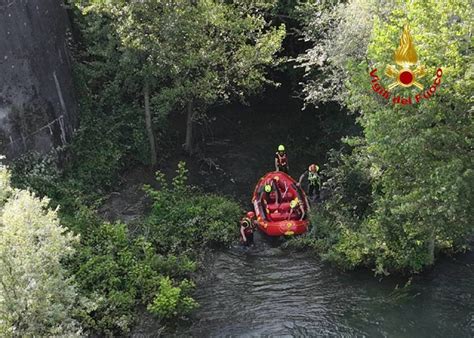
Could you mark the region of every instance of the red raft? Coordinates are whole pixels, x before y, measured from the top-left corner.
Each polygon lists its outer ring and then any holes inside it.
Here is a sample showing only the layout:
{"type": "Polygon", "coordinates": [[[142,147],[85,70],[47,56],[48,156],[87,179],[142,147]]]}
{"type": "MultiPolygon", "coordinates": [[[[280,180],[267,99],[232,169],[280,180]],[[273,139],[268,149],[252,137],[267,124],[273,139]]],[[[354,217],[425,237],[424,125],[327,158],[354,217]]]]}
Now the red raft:
{"type": "Polygon", "coordinates": [[[252,201],[260,230],[270,236],[294,235],[301,234],[307,231],[309,225],[308,214],[310,207],[306,196],[303,190],[296,185],[296,181],[284,172],[269,172],[260,179],[256,186],[252,197],[252,201]],[[299,210],[290,213],[290,202],[297,198],[303,207],[305,214],[302,220],[299,210]],[[265,193],[265,185],[271,185],[273,190],[269,193],[265,193]]]}

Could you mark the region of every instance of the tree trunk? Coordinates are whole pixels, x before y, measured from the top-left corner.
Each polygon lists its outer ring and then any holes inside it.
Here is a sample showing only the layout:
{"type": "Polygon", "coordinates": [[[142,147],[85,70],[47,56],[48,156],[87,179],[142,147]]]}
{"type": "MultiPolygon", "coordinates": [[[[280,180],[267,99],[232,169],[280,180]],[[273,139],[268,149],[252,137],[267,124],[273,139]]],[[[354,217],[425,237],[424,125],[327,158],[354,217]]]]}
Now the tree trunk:
{"type": "Polygon", "coordinates": [[[434,231],[432,231],[430,241],[429,239],[428,250],[429,260],[428,265],[432,265],[434,262],[434,256],[435,240],[435,236],[434,231]]]}
{"type": "Polygon", "coordinates": [[[155,139],[153,131],[152,124],[150,109],[150,100],[149,85],[147,81],[145,81],[144,88],[144,97],[145,115],[146,129],[150,147],[150,155],[151,167],[155,167],[157,160],[156,148],[155,143],[155,139]]]}
{"type": "Polygon", "coordinates": [[[193,108],[193,104],[190,100],[187,104],[187,109],[186,107],[187,113],[186,136],[185,144],[184,147],[185,151],[192,155],[193,151],[193,119],[194,115],[193,108]]]}

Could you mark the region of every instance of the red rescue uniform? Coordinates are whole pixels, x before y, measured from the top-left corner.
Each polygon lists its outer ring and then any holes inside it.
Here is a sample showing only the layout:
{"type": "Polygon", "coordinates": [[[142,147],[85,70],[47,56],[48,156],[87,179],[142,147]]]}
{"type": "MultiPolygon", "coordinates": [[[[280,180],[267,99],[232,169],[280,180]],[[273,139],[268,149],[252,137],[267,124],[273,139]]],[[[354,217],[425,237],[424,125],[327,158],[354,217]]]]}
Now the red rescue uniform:
{"type": "Polygon", "coordinates": [[[241,233],[241,242],[248,246],[253,244],[254,242],[253,235],[255,227],[254,222],[253,220],[247,217],[245,217],[240,221],[241,231],[242,232],[243,231],[244,235],[245,235],[246,241],[244,240],[244,236],[243,237],[241,233]]]}
{"type": "Polygon", "coordinates": [[[276,152],[275,157],[278,168],[278,170],[288,173],[288,158],[286,152],[276,152]]]}

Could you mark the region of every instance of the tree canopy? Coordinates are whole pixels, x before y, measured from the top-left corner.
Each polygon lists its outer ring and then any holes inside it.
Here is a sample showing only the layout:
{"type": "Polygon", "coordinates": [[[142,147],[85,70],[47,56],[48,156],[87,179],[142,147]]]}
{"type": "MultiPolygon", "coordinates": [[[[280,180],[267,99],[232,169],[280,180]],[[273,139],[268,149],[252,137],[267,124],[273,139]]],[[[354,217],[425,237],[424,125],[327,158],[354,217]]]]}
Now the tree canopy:
{"type": "MultiPolygon", "coordinates": [[[[350,139],[346,142],[352,147],[352,154],[335,161],[340,167],[327,170],[329,178],[327,185],[333,192],[331,199],[323,208],[340,236],[331,235],[334,241],[327,250],[329,256],[348,266],[363,264],[374,265],[378,273],[399,270],[419,271],[425,266],[433,263],[435,252],[466,249],[469,236],[473,231],[472,209],[474,178],[472,148],[472,101],[469,93],[473,91],[471,47],[472,7],[465,1],[396,1],[392,7],[355,0],[321,12],[314,20],[310,20],[309,29],[315,25],[321,29],[322,42],[302,56],[303,65],[307,67],[309,80],[305,89],[310,103],[334,99],[359,115],[358,122],[363,126],[363,137],[350,139]],[[416,104],[404,105],[387,102],[371,90],[369,71],[377,67],[381,75],[386,65],[393,64],[393,54],[398,45],[405,23],[410,25],[416,51],[428,75],[423,81],[426,91],[436,77],[437,68],[441,68],[443,73],[442,82],[434,95],[416,104]],[[348,190],[352,180],[369,183],[371,189],[348,190]],[[366,200],[365,210],[355,210],[358,200],[366,200]],[[319,80],[326,75],[333,80],[319,80]]],[[[397,95],[414,97],[420,90],[414,87],[393,89],[397,95]]],[[[391,81],[386,75],[384,85],[388,86],[391,81]]],[[[316,236],[324,239],[324,233],[316,236]]]]}
{"type": "MultiPolygon", "coordinates": [[[[193,123],[205,114],[209,106],[219,102],[223,103],[233,99],[243,100],[247,94],[253,93],[267,81],[265,68],[275,62],[277,52],[285,35],[285,26],[270,27],[260,11],[263,5],[258,2],[241,6],[237,3],[207,0],[203,1],[163,1],[124,2],[80,1],[83,12],[93,18],[93,13],[109,16],[111,20],[108,27],[116,32],[120,45],[119,72],[124,85],[134,93],[144,93],[145,111],[150,146],[154,148],[152,121],[173,112],[186,112],[187,116],[185,150],[193,152],[193,123]]],[[[156,162],[153,155],[152,150],[152,162],[156,162]]]]}

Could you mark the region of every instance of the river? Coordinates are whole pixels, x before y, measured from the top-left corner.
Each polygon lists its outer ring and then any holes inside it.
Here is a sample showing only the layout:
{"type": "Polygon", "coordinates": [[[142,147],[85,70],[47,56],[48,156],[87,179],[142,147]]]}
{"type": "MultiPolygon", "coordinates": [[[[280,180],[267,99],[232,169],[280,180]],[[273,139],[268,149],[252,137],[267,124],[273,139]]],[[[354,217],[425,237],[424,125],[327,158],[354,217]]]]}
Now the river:
{"type": "Polygon", "coordinates": [[[452,258],[442,258],[433,269],[415,277],[406,286],[407,278],[395,277],[375,278],[370,271],[343,272],[323,263],[310,253],[297,253],[281,249],[279,244],[258,234],[255,248],[246,249],[237,245],[216,255],[209,263],[207,276],[199,283],[195,297],[201,306],[192,315],[188,325],[180,325],[174,334],[200,336],[303,336],[436,337],[474,337],[474,252],[452,258]]]}

